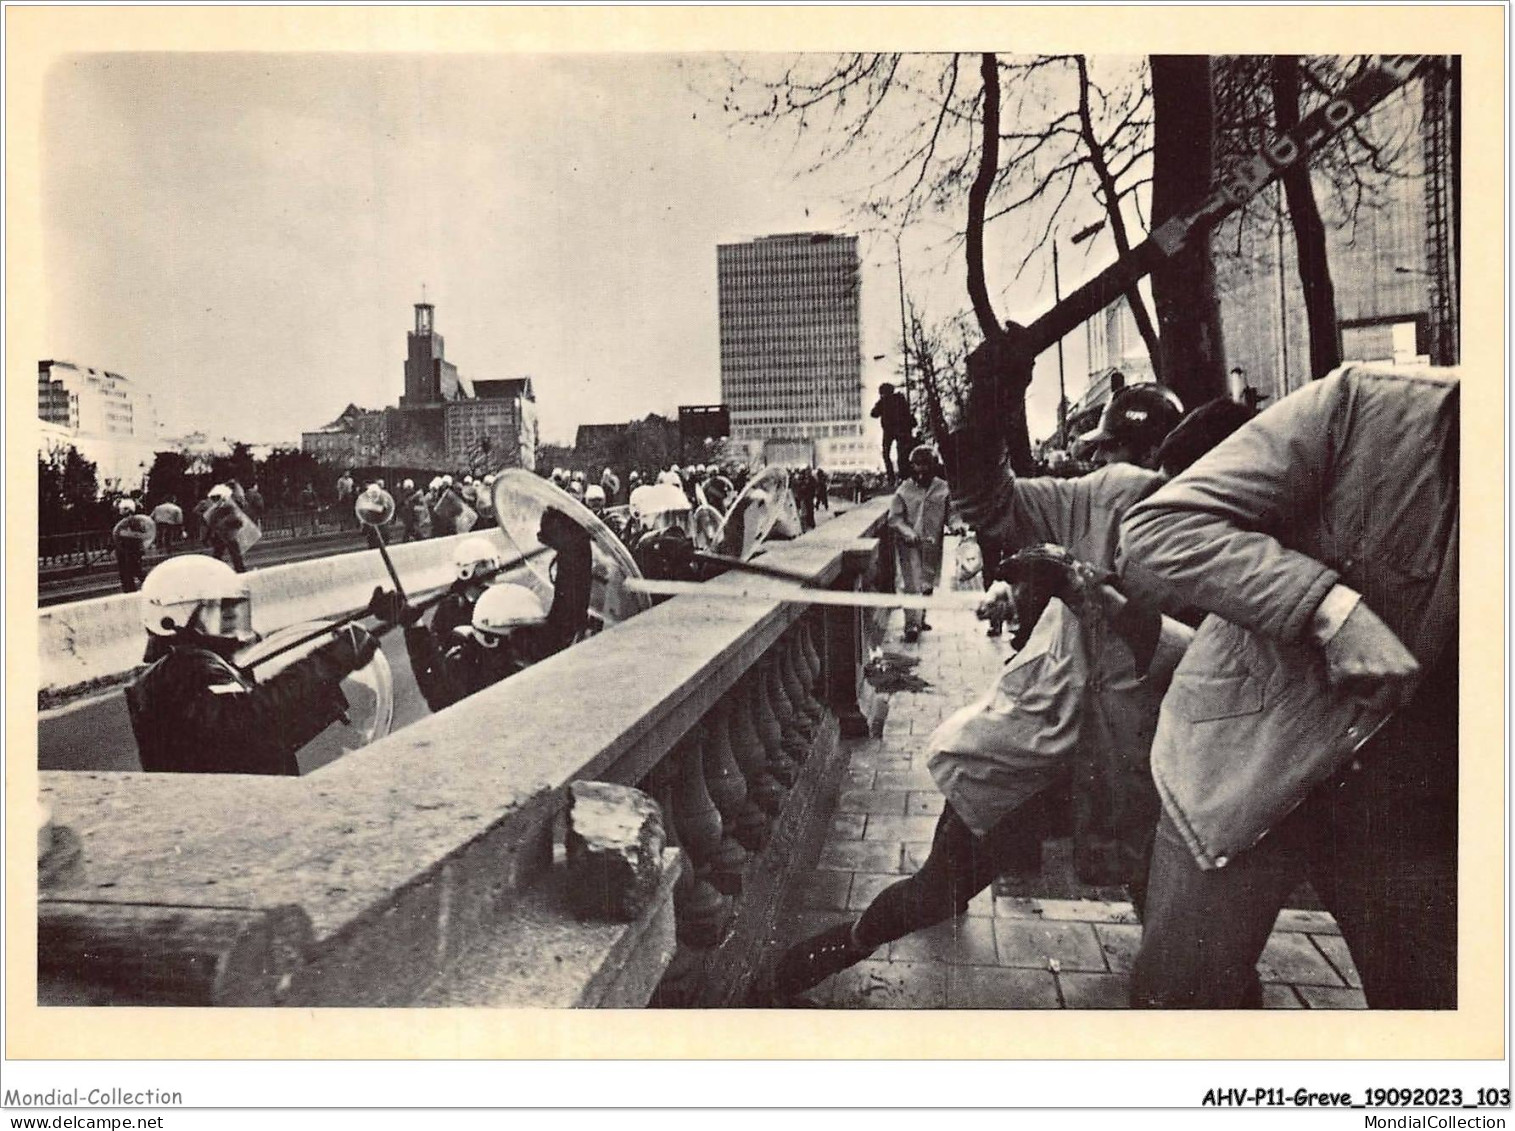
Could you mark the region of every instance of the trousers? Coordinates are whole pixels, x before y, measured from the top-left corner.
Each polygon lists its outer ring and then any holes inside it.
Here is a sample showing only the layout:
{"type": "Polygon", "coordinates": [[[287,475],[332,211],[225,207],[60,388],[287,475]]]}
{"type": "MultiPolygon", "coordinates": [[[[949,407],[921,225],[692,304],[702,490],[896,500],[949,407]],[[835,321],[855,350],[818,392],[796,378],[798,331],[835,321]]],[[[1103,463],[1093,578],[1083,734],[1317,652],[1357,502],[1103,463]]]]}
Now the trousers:
{"type": "Polygon", "coordinates": [[[948,802],[939,818],[927,858],[916,874],[894,883],[876,896],[859,918],[855,932],[858,941],[871,949],[964,913],[970,901],[989,886],[997,875],[1015,862],[1020,846],[1018,810],[1002,819],[982,838],[969,828],[948,802]]]}
{"type": "Polygon", "coordinates": [[[1422,730],[1415,741],[1362,756],[1358,766],[1316,787],[1307,800],[1255,846],[1219,870],[1200,870],[1166,812],[1159,822],[1149,880],[1142,943],[1132,971],[1132,1005],[1141,1008],[1236,1008],[1248,1006],[1247,991],[1282,904],[1301,881],[1308,880],[1337,922],[1360,975],[1369,1007],[1395,1009],[1455,1009],[1457,941],[1456,724],[1449,735],[1422,730]]]}

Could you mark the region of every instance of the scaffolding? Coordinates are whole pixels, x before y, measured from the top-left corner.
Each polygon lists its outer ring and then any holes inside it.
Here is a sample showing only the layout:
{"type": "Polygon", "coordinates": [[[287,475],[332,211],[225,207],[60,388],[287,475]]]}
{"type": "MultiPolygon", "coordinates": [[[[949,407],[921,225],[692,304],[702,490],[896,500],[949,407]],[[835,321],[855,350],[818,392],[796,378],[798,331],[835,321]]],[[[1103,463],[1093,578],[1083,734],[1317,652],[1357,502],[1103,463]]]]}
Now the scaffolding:
{"type": "Polygon", "coordinates": [[[1426,258],[1429,287],[1428,350],[1433,365],[1456,365],[1459,358],[1459,257],[1458,226],[1460,203],[1458,196],[1460,147],[1458,106],[1460,77],[1455,57],[1435,61],[1427,70],[1424,82],[1424,135],[1426,170],[1426,258]]]}

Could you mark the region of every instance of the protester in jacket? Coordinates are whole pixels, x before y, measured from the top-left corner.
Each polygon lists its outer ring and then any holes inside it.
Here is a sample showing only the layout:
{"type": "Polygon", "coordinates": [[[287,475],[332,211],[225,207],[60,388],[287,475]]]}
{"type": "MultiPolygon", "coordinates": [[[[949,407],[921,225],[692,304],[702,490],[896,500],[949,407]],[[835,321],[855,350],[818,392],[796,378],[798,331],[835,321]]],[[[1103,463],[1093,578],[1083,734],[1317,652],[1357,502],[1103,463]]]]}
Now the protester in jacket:
{"type": "MultiPolygon", "coordinates": [[[[945,526],[950,494],[947,483],[935,475],[936,454],[926,445],[915,447],[909,457],[910,477],[900,483],[891,501],[887,522],[896,544],[901,592],[930,595],[941,575],[945,526]]],[[[923,610],[906,610],[904,641],[915,642],[922,630],[930,628],[923,610]]]]}
{"type": "Polygon", "coordinates": [[[890,383],[882,383],[879,389],[879,398],[871,410],[870,416],[880,420],[883,432],[883,460],[890,484],[895,483],[907,473],[907,454],[913,446],[916,423],[907,398],[890,383]]]}
{"type": "Polygon", "coordinates": [[[1336,918],[1360,974],[1370,1007],[1447,1008],[1456,1006],[1458,383],[1453,373],[1352,365],[1307,386],[1267,410],[1129,514],[1123,526],[1125,586],[1167,606],[1192,605],[1209,612],[1162,705],[1151,765],[1163,802],[1142,943],[1131,983],[1135,1005],[1215,1008],[1251,1004],[1244,992],[1283,899],[1306,878],[1336,918]]]}
{"type": "MultiPolygon", "coordinates": [[[[1066,617],[1041,617],[1029,647],[1012,660],[985,699],[959,712],[932,736],[930,769],[946,800],[926,860],[914,875],[900,879],[879,893],[856,920],[842,923],[789,947],[756,982],[751,1004],[777,1006],[907,934],[965,913],[970,902],[1019,854],[1021,807],[1064,773],[1079,743],[1084,716],[1083,689],[1097,682],[1080,624],[1095,633],[1131,636],[1123,646],[1128,665],[1139,663],[1144,673],[1148,738],[1166,680],[1187,641],[1188,631],[1172,620],[1146,625],[1147,617],[1101,583],[1105,576],[1056,547],[1034,547],[1020,553],[1010,569],[1018,584],[1040,592],[1036,599],[1066,612],[1066,617]]],[[[1093,661],[1109,666],[1113,645],[1093,652],[1093,661]]]]}
{"type": "MultiPolygon", "coordinates": [[[[1007,466],[1004,423],[1011,411],[999,396],[1019,359],[998,341],[982,344],[968,357],[969,402],[962,426],[943,449],[960,515],[995,555],[994,572],[998,577],[1000,562],[1029,545],[1050,544],[1062,547],[1074,558],[1106,573],[1115,568],[1120,522],[1130,507],[1156,490],[1166,479],[1156,468],[1161,445],[1182,419],[1183,405],[1167,387],[1150,383],[1123,387],[1108,399],[1096,428],[1079,438],[1101,466],[1078,478],[1016,477],[1007,466]]],[[[1078,746],[1069,750],[1067,763],[1074,779],[1075,870],[1086,883],[1131,885],[1139,905],[1146,873],[1145,856],[1158,806],[1146,771],[1152,722],[1139,727],[1115,720],[1149,719],[1154,708],[1147,685],[1125,648],[1102,656],[1102,640],[1091,637],[1086,641],[1100,691],[1089,703],[1101,718],[1084,728],[1078,746]]],[[[1019,848],[1006,854],[1007,870],[1026,878],[1040,871],[1044,795],[1038,790],[1024,803],[1016,826],[1019,848]]],[[[1043,612],[1023,609],[1014,621],[1013,647],[1024,650],[1043,612]]],[[[1082,631],[1076,622],[1050,625],[1046,637],[1070,642],[1082,631]]],[[[1062,621],[1066,610],[1055,604],[1044,615],[1062,621]]],[[[997,606],[985,610],[993,624],[997,606]]]]}

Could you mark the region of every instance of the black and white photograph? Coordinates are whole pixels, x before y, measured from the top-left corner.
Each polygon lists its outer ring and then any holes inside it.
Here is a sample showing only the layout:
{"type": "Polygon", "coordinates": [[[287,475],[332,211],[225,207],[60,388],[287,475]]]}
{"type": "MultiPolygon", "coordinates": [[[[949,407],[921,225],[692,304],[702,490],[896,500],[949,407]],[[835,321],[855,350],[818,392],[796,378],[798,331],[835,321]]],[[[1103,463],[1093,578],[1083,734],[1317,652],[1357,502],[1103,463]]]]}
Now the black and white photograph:
{"type": "MultiPolygon", "coordinates": [[[[10,292],[9,1004],[42,1056],[121,1055],[118,1016],[194,1017],[162,1046],[193,1059],[198,1033],[337,1019],[353,1056],[409,1056],[386,1019],[471,1025],[499,1010],[518,1020],[471,1054],[573,1056],[550,1036],[565,1012],[697,1027],[796,1034],[775,1056],[837,1056],[851,1034],[933,1025],[957,1056],[1051,1026],[1050,1056],[1078,1058],[1083,1025],[1152,1034],[1160,1056],[1220,1055],[1228,1046],[1184,1037],[1190,1010],[1224,1026],[1284,1024],[1301,1057],[1334,1055],[1343,1032],[1416,1011],[1373,1056],[1501,1056],[1505,982],[1502,507],[1503,323],[1502,110],[1464,92],[1498,90],[1503,8],[1362,9],[1331,37],[1225,33],[1217,9],[1182,8],[1216,35],[1120,34],[1159,9],[1130,6],[1109,27],[1070,9],[1067,33],[1016,34],[1013,11],[978,10],[945,45],[922,10],[873,52],[864,9],[827,10],[822,47],[781,33],[723,34],[719,9],[338,9],[216,9],[175,32],[172,10],[108,9],[117,42],[80,26],[86,9],[8,9],[9,57],[48,41],[24,111],[10,94],[7,160],[35,160],[7,233],[36,286],[10,292]],[[16,828],[35,841],[35,952],[17,967],[16,828]],[[1479,480],[1470,555],[1460,555],[1461,484],[1479,480]],[[1458,607],[1474,571],[1491,584],[1466,622],[1458,607]],[[1377,12],[1410,36],[1369,34],[1377,12]]],[[[1272,8],[1242,23],[1319,22],[1313,8],[1272,8]]],[[[231,1035],[217,1055],[260,1055],[231,1035]]]]}

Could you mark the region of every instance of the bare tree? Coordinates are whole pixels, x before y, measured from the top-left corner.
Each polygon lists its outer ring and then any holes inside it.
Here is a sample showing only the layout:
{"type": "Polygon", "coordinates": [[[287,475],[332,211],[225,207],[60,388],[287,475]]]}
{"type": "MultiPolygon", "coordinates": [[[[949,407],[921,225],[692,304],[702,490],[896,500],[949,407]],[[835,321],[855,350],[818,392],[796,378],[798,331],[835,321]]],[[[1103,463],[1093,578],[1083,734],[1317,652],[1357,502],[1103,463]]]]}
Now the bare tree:
{"type": "MultiPolygon", "coordinates": [[[[1325,228],[1315,196],[1309,165],[1297,164],[1284,171],[1281,178],[1295,235],[1298,271],[1301,280],[1309,332],[1311,376],[1319,378],[1335,369],[1342,361],[1341,339],[1328,254],[1325,228]]],[[[1279,55],[1271,59],[1270,82],[1276,126],[1280,132],[1294,128],[1300,120],[1300,62],[1297,56],[1279,55]]]]}
{"type": "MultiPolygon", "coordinates": [[[[1098,193],[1105,207],[1106,218],[1119,254],[1126,257],[1131,248],[1121,205],[1122,197],[1135,189],[1122,190],[1117,183],[1121,173],[1133,167],[1143,155],[1150,153],[1150,144],[1129,157],[1124,170],[1112,170],[1108,159],[1106,143],[1095,133],[1090,104],[1092,86],[1085,57],[1075,55],[1079,84],[1079,110],[1080,133],[1099,187],[1098,193]]],[[[1158,336],[1139,288],[1133,284],[1127,291],[1125,296],[1145,344],[1157,378],[1162,379],[1158,336]]],[[[1129,112],[1118,127],[1111,141],[1119,143],[1122,134],[1134,121],[1138,126],[1146,124],[1135,117],[1140,106],[1140,101],[1129,112]]],[[[1143,94],[1150,98],[1150,89],[1143,87],[1143,94]]]]}
{"type": "MultiPolygon", "coordinates": [[[[1161,328],[1162,372],[1186,405],[1196,405],[1225,393],[1225,364],[1213,265],[1207,233],[1198,233],[1175,254],[1159,259],[1152,272],[1153,290],[1161,328]]],[[[1151,60],[1154,112],[1153,222],[1155,227],[1207,196],[1214,178],[1213,123],[1209,59],[1203,56],[1153,56],[1151,60]]]]}
{"type": "Polygon", "coordinates": [[[968,349],[969,327],[963,315],[956,315],[928,327],[914,303],[909,304],[906,362],[913,377],[909,387],[912,410],[925,424],[938,448],[945,448],[951,432],[960,422],[966,411],[968,388],[965,365],[968,349]]]}

